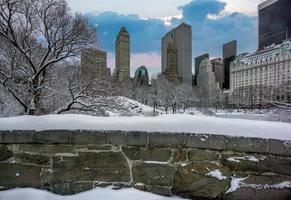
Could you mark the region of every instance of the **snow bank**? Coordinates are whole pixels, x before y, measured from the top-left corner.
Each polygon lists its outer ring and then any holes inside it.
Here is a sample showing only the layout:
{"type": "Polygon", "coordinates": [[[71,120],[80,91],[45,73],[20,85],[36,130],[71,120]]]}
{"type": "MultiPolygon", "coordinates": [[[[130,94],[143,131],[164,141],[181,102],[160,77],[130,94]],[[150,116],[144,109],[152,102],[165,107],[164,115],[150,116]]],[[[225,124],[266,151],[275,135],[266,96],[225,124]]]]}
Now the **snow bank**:
{"type": "Polygon", "coordinates": [[[5,191],[0,191],[0,200],[33,200],[31,199],[40,200],[98,200],[137,200],[181,200],[181,198],[175,197],[165,197],[144,192],[131,188],[130,189],[114,190],[110,188],[97,188],[93,190],[75,195],[71,196],[64,196],[56,195],[46,191],[39,190],[28,188],[23,189],[16,189],[5,191]]]}
{"type": "Polygon", "coordinates": [[[98,117],[85,115],[67,114],[62,115],[30,116],[25,116],[6,118],[0,118],[0,130],[35,130],[39,131],[43,130],[62,129],[75,130],[79,129],[88,130],[112,130],[135,131],[141,131],[172,132],[176,132],[199,133],[224,135],[250,137],[267,138],[283,140],[291,140],[291,124],[279,122],[257,121],[238,119],[229,119],[205,116],[199,116],[182,114],[172,115],[162,115],[155,117],[143,117],[139,116],[129,117],[98,117]]]}

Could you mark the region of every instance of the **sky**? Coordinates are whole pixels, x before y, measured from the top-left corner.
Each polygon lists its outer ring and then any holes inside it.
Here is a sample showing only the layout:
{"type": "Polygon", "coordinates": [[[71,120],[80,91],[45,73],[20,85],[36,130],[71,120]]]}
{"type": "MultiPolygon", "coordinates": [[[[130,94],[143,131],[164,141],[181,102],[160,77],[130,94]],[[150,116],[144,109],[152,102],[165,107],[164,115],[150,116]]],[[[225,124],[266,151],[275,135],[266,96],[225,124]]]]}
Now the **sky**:
{"type": "Polygon", "coordinates": [[[256,51],[258,42],[257,35],[258,30],[257,25],[257,5],[263,0],[81,0],[67,0],[69,6],[73,12],[78,12],[86,15],[90,23],[98,28],[99,47],[103,50],[107,51],[108,61],[108,67],[115,68],[115,38],[122,26],[126,26],[131,38],[131,67],[133,75],[135,69],[144,64],[149,70],[151,74],[160,72],[161,68],[161,59],[160,54],[161,38],[170,30],[182,22],[186,22],[192,26],[192,33],[193,59],[198,56],[204,53],[209,53],[212,58],[221,57],[223,44],[234,39],[238,41],[238,49],[240,53],[256,51]]]}

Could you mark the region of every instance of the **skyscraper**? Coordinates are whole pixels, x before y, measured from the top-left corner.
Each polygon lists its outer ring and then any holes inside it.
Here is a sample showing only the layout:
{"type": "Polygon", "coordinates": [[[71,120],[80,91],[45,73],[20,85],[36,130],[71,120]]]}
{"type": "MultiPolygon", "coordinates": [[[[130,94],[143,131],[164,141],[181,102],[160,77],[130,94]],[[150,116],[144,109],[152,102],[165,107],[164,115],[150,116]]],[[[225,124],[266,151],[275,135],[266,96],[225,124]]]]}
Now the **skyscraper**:
{"type": "Polygon", "coordinates": [[[172,40],[168,43],[167,52],[167,58],[166,69],[163,73],[168,80],[171,81],[180,81],[181,79],[178,74],[178,53],[177,48],[173,40],[172,40]]]}
{"type": "Polygon", "coordinates": [[[105,77],[109,77],[110,75],[110,70],[107,66],[107,53],[103,51],[92,48],[86,48],[81,50],[81,73],[82,79],[87,81],[91,81],[102,76],[103,78],[105,77]]]}
{"type": "Polygon", "coordinates": [[[273,44],[280,44],[285,40],[291,38],[291,0],[268,0],[258,5],[259,19],[259,49],[269,46],[273,44]]]}
{"type": "Polygon", "coordinates": [[[216,82],[219,83],[220,89],[224,88],[223,87],[224,75],[224,69],[223,60],[220,58],[217,58],[210,60],[212,65],[212,70],[214,73],[216,82]]]}
{"type": "Polygon", "coordinates": [[[232,41],[223,45],[223,53],[224,71],[224,79],[223,88],[226,89],[230,89],[230,65],[232,61],[236,58],[237,52],[237,41],[235,40],[233,41],[232,41]]]}
{"type": "Polygon", "coordinates": [[[201,62],[205,59],[209,59],[209,54],[204,54],[195,58],[195,75],[194,79],[195,79],[194,85],[197,85],[197,78],[199,73],[199,69],[201,62]]]}
{"type": "Polygon", "coordinates": [[[116,38],[115,46],[116,50],[116,54],[115,55],[116,59],[115,68],[116,66],[115,72],[116,78],[118,81],[122,81],[126,80],[130,78],[130,37],[128,32],[125,27],[122,27],[119,32],[116,38]]]}
{"type": "Polygon", "coordinates": [[[191,26],[185,23],[180,24],[180,25],[169,32],[162,38],[162,49],[161,47],[162,55],[162,72],[166,71],[167,65],[167,52],[168,44],[171,40],[172,41],[174,42],[177,48],[178,60],[178,75],[180,79],[181,79],[183,83],[192,84],[192,30],[191,26]]]}

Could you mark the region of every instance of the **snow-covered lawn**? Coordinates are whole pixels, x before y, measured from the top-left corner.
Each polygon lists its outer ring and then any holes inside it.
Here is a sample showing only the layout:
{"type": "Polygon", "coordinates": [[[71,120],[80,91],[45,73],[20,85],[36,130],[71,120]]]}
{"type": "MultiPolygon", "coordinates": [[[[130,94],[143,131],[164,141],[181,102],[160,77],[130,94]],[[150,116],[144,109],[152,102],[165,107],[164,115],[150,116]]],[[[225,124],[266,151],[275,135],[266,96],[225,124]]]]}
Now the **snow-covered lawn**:
{"type": "Polygon", "coordinates": [[[279,122],[261,121],[257,121],[242,119],[232,119],[203,116],[190,115],[184,114],[170,115],[162,115],[155,117],[144,117],[140,116],[128,117],[98,117],[85,115],[71,114],[66,114],[62,115],[30,116],[24,116],[5,118],[0,118],[0,130],[52,130],[63,129],[76,130],[80,129],[87,130],[114,130],[135,131],[180,132],[195,133],[214,134],[236,136],[251,137],[268,138],[284,140],[291,140],[291,124],[279,122]]]}
{"type": "Polygon", "coordinates": [[[182,200],[181,198],[175,197],[166,197],[153,194],[137,190],[132,188],[126,189],[117,190],[113,190],[110,188],[97,188],[90,191],[70,196],[62,196],[53,194],[49,192],[35,189],[27,188],[22,189],[18,188],[13,190],[3,191],[0,192],[0,200],[182,200]]]}

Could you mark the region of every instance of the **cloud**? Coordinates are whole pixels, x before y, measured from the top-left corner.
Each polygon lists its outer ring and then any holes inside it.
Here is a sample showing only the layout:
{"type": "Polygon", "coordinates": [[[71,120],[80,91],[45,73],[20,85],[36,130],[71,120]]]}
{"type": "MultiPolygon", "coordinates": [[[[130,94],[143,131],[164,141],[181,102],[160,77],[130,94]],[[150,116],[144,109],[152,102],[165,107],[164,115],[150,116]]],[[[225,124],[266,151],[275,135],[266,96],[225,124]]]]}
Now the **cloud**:
{"type": "Polygon", "coordinates": [[[136,53],[155,52],[160,52],[160,38],[170,29],[165,24],[163,20],[157,19],[142,19],[136,15],[123,15],[112,12],[105,12],[97,15],[88,14],[87,16],[91,24],[95,24],[98,28],[100,42],[101,48],[111,52],[115,52],[115,38],[119,31],[122,26],[126,26],[131,38],[131,42],[132,52],[136,53]]]}
{"type": "Polygon", "coordinates": [[[193,39],[193,57],[205,53],[209,53],[213,56],[222,56],[222,45],[227,42],[233,40],[238,40],[238,48],[240,52],[251,51],[255,51],[257,44],[257,16],[251,16],[236,12],[230,13],[226,13],[224,12],[228,4],[223,2],[212,0],[195,0],[181,7],[183,17],[181,20],[186,22],[192,25],[193,39]]]}
{"type": "MultiPolygon", "coordinates": [[[[227,42],[236,39],[238,42],[238,48],[240,52],[254,51],[257,46],[257,17],[239,12],[235,12],[231,9],[233,5],[230,0],[193,0],[186,4],[177,8],[181,14],[176,17],[150,18],[142,18],[137,15],[132,15],[119,14],[115,12],[104,12],[97,14],[88,14],[87,17],[91,23],[97,25],[98,29],[101,48],[111,53],[111,56],[114,56],[115,46],[115,38],[121,26],[126,26],[131,37],[131,46],[132,60],[131,58],[132,67],[136,67],[140,65],[144,65],[150,67],[160,68],[160,53],[161,39],[164,34],[182,22],[186,22],[192,26],[193,38],[193,58],[204,53],[210,53],[211,57],[222,56],[222,45],[227,42]]],[[[110,67],[116,65],[112,59],[110,67]]],[[[252,2],[248,0],[243,0],[243,1],[252,2]]],[[[249,4],[255,7],[257,5],[249,4]]],[[[244,4],[238,3],[239,6],[244,4]]],[[[245,4],[244,8],[248,7],[245,4]]],[[[236,1],[241,2],[242,0],[236,1]]]]}

